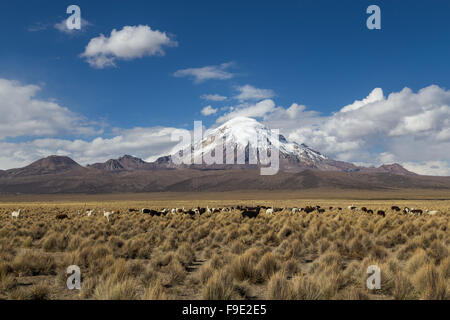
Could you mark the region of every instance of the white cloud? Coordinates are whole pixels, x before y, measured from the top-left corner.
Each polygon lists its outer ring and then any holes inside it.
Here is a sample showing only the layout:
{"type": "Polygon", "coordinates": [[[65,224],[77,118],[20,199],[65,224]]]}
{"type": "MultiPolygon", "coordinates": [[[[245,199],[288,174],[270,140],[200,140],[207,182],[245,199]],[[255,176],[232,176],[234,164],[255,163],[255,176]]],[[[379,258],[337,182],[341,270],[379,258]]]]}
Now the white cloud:
{"type": "Polygon", "coordinates": [[[28,31],[31,32],[37,32],[45,30],[49,27],[49,24],[41,22],[38,22],[33,25],[29,27],[28,26],[28,31]]]}
{"type": "Polygon", "coordinates": [[[443,161],[429,161],[425,162],[403,162],[402,164],[406,169],[416,173],[424,175],[441,176],[450,176],[450,163],[443,161]]]}
{"type": "Polygon", "coordinates": [[[239,86],[235,88],[239,91],[239,94],[234,97],[236,99],[240,101],[255,100],[260,100],[272,98],[275,94],[273,90],[267,89],[262,89],[256,88],[250,85],[246,85],[242,86],[239,86]]]}
{"type": "Polygon", "coordinates": [[[225,101],[227,98],[228,97],[217,94],[205,94],[200,97],[203,99],[209,101],[214,101],[216,102],[221,101],[225,101]]]}
{"type": "Polygon", "coordinates": [[[202,115],[207,116],[209,116],[217,113],[218,109],[213,108],[211,105],[209,105],[205,107],[201,110],[202,115]]]}
{"type": "Polygon", "coordinates": [[[81,56],[85,58],[92,67],[99,68],[114,66],[117,59],[129,60],[146,56],[163,55],[165,54],[163,47],[177,46],[177,42],[171,40],[166,33],[156,30],[152,30],[148,25],[141,25],[137,26],[126,26],[119,30],[113,29],[109,37],[104,36],[103,34],[90,40],[81,56]]]}
{"type": "MultiPolygon", "coordinates": [[[[341,160],[378,164],[389,162],[396,162],[417,170],[416,172],[443,173],[450,167],[450,137],[448,128],[450,127],[450,91],[434,85],[422,89],[415,93],[410,88],[405,88],[399,92],[391,93],[386,99],[383,95],[381,90],[375,89],[367,98],[345,107],[330,116],[314,117],[310,124],[304,123],[298,128],[289,132],[288,137],[297,141],[306,143],[326,154],[341,160]],[[435,161],[439,161],[440,165],[436,169],[435,161]]],[[[267,122],[271,120],[269,115],[267,122]]]]}
{"type": "Polygon", "coordinates": [[[376,88],[372,90],[372,91],[367,97],[360,101],[356,100],[353,104],[349,105],[346,106],[341,109],[341,112],[346,112],[359,109],[360,108],[368,104],[375,102],[380,101],[384,99],[384,96],[383,92],[381,88],[376,88]]]}
{"type": "Polygon", "coordinates": [[[217,123],[222,123],[227,121],[235,117],[262,117],[267,114],[275,110],[275,104],[273,100],[267,99],[251,105],[245,104],[241,105],[234,108],[229,112],[223,115],[216,120],[217,123]]]}
{"type": "MultiPolygon", "coordinates": [[[[338,112],[325,116],[300,104],[294,103],[287,108],[277,106],[273,100],[267,99],[254,103],[246,102],[220,109],[224,114],[217,118],[216,125],[238,116],[260,118],[273,129],[279,129],[288,139],[307,144],[327,155],[337,159],[370,165],[377,165],[396,162],[417,173],[436,175],[450,175],[450,91],[433,85],[414,92],[409,87],[385,97],[380,90],[373,91],[368,97],[343,108],[338,112]]],[[[153,160],[160,155],[168,154],[177,143],[170,140],[171,132],[176,128],[137,128],[126,130],[117,129],[112,138],[98,137],[91,140],[75,139],[51,139],[57,135],[99,135],[90,123],[78,115],[52,101],[48,101],[35,97],[41,87],[33,85],[24,85],[10,80],[0,79],[0,147],[2,151],[0,158],[0,168],[20,167],[40,158],[53,154],[68,155],[82,164],[97,162],[118,157],[126,153],[135,155],[148,160],[153,160]],[[9,137],[31,137],[47,137],[47,138],[14,143],[3,140],[9,137]]],[[[217,114],[219,110],[207,105],[201,112],[206,115],[217,114]]]]}
{"type": "Polygon", "coordinates": [[[36,98],[36,94],[42,89],[38,86],[34,85],[23,85],[18,82],[0,78],[0,118],[0,140],[8,137],[31,136],[52,136],[58,134],[67,133],[91,135],[98,133],[85,119],[66,108],[52,101],[47,101],[36,98]]]}
{"type": "Polygon", "coordinates": [[[54,27],[57,30],[64,33],[69,34],[73,34],[77,32],[84,31],[90,26],[92,25],[91,23],[83,18],[81,18],[81,28],[80,30],[74,29],[68,29],[66,23],[67,19],[63,19],[62,21],[55,24],[54,27]]]}
{"type": "Polygon", "coordinates": [[[208,80],[224,80],[232,78],[234,75],[226,70],[234,64],[230,61],[229,63],[225,63],[218,65],[207,66],[198,68],[189,68],[176,71],[173,75],[180,78],[182,77],[186,77],[193,78],[194,82],[199,83],[208,80]]]}
{"type": "Polygon", "coordinates": [[[162,154],[168,154],[171,150],[178,142],[170,140],[174,128],[160,127],[154,127],[152,128],[135,128],[127,130],[123,130],[117,135],[108,139],[99,137],[89,141],[77,139],[76,140],[54,139],[39,139],[26,142],[16,143],[0,142],[0,147],[3,151],[0,157],[0,168],[7,169],[21,167],[25,166],[38,159],[52,155],[63,155],[68,156],[83,165],[90,164],[97,162],[103,162],[111,158],[117,158],[126,154],[131,154],[147,160],[152,160],[162,154]]]}

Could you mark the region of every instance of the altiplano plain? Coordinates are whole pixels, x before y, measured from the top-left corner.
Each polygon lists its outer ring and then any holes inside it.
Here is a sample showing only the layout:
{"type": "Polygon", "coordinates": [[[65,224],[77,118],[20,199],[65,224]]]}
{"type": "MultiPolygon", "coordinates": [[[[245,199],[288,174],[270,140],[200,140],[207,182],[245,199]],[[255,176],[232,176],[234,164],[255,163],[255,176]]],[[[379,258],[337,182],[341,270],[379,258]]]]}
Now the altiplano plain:
{"type": "Polygon", "coordinates": [[[196,194],[153,194],[89,196],[59,195],[49,201],[50,196],[31,196],[2,199],[0,206],[0,297],[10,299],[368,299],[450,299],[450,204],[449,195],[443,192],[434,195],[399,191],[390,193],[336,192],[336,199],[330,200],[325,190],[315,191],[318,196],[325,193],[326,199],[303,198],[313,193],[285,192],[285,200],[281,193],[221,193],[196,194]],[[161,209],[207,207],[211,208],[236,207],[240,205],[278,207],[286,209],[269,216],[262,211],[255,219],[243,218],[238,210],[191,216],[183,213],[163,216],[152,216],[140,213],[141,208],[161,209]],[[66,268],[71,265],[81,266],[82,290],[68,290],[66,268]],[[382,276],[381,290],[368,290],[366,286],[368,265],[379,265],[382,276]],[[434,216],[405,214],[391,210],[392,206],[437,210],[434,216]],[[325,209],[325,213],[291,213],[290,207],[320,206],[325,209]],[[117,212],[109,223],[103,215],[103,209],[117,212]],[[11,212],[20,208],[22,212],[18,219],[12,219],[11,212]],[[88,217],[84,212],[88,209],[95,209],[96,215],[88,217]],[[374,214],[367,214],[359,209],[363,207],[374,210],[374,214]],[[58,220],[57,214],[67,214],[68,219],[58,220]],[[376,214],[379,209],[387,212],[385,217],[376,214]],[[347,209],[353,204],[357,210],[347,209]],[[369,196],[374,200],[362,200],[369,196]]]}

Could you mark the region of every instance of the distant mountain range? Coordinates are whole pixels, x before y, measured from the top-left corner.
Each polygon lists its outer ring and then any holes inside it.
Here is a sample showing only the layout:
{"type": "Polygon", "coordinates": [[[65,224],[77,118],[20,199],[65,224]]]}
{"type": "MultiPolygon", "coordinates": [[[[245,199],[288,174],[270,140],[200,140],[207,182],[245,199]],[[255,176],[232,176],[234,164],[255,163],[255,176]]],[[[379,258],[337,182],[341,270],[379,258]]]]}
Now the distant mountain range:
{"type": "Polygon", "coordinates": [[[191,165],[175,165],[172,159],[173,155],[168,155],[150,163],[129,155],[83,167],[67,156],[51,156],[37,161],[23,168],[0,171],[0,194],[25,194],[88,193],[151,192],[174,191],[219,191],[246,190],[299,190],[308,188],[375,189],[422,188],[450,189],[450,177],[441,177],[421,176],[407,170],[398,164],[383,165],[369,168],[331,159],[303,144],[287,141],[281,134],[278,141],[273,141],[268,128],[253,119],[247,118],[235,118],[212,131],[192,148],[192,158],[200,157],[196,147],[202,145],[204,152],[213,150],[215,141],[226,139],[243,150],[247,164],[251,151],[259,154],[268,150],[250,150],[249,142],[251,135],[256,134],[278,148],[280,156],[280,172],[273,176],[261,176],[259,169],[261,165],[259,157],[255,165],[217,165],[209,166],[205,164],[191,165]]]}

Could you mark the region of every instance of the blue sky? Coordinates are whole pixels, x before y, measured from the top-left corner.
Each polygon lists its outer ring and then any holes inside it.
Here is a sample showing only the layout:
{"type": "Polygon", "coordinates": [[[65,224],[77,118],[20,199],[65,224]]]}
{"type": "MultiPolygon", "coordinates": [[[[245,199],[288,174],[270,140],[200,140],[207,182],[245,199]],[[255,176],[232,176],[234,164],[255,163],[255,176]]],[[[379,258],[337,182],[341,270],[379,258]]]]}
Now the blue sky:
{"type": "MultiPolygon", "coordinates": [[[[411,132],[401,131],[408,119],[435,104],[448,105],[450,38],[450,3],[446,1],[340,1],[164,1],[3,1],[0,5],[0,79],[15,82],[14,89],[31,85],[40,87],[30,95],[30,100],[51,101],[70,110],[73,123],[86,128],[83,132],[63,129],[64,122],[54,130],[25,130],[17,134],[0,133],[0,140],[15,156],[0,160],[0,169],[20,165],[50,152],[68,153],[82,163],[116,156],[120,151],[109,149],[91,156],[77,149],[57,148],[34,146],[36,140],[54,139],[68,141],[80,140],[90,143],[97,138],[108,139],[124,135],[137,128],[191,128],[194,120],[202,120],[207,127],[217,124],[221,116],[237,110],[244,110],[261,101],[272,101],[277,112],[260,113],[254,117],[271,125],[279,125],[290,138],[311,144],[334,157],[349,161],[376,164],[389,160],[407,164],[425,173],[450,174],[448,159],[431,149],[433,157],[416,159],[402,156],[405,152],[400,146],[411,137],[411,132]],[[395,134],[370,134],[362,144],[354,138],[333,135],[333,115],[356,100],[363,100],[376,88],[382,88],[382,95],[369,103],[391,103],[388,98],[389,93],[400,93],[406,86],[413,92],[404,99],[422,100],[419,90],[436,84],[441,91],[409,113],[402,114],[403,120],[395,134]],[[133,28],[144,26],[164,34],[167,40],[158,54],[138,53],[127,59],[111,55],[114,66],[95,67],[81,56],[92,39],[103,35],[109,38],[113,29],[120,31],[126,26],[133,28]],[[67,18],[66,9],[72,3],[81,7],[81,15],[88,23],[81,31],[65,32],[54,27],[67,18]],[[326,137],[333,136],[339,144],[359,142],[358,146],[337,148],[325,144],[322,133],[296,132],[295,125],[319,124],[328,127],[326,137]],[[382,30],[368,30],[366,26],[366,7],[375,3],[381,7],[382,30]],[[209,66],[214,73],[222,72],[222,76],[197,82],[192,76],[176,76],[178,70],[190,69],[185,74],[209,66]],[[288,121],[279,113],[295,104],[306,107],[288,121]],[[264,89],[252,98],[236,99],[246,89],[264,89]],[[226,97],[224,101],[209,101],[201,97],[210,94],[226,97]],[[206,105],[217,112],[207,117],[200,112],[206,105]]],[[[430,129],[425,128],[412,140],[425,144],[441,142],[438,149],[449,148],[445,128],[446,109],[441,112],[439,128],[432,141],[430,129]]],[[[163,142],[157,142],[158,147],[144,145],[145,151],[131,148],[130,153],[149,159],[164,151],[163,142]]],[[[2,107],[11,107],[12,101],[2,107]]]]}

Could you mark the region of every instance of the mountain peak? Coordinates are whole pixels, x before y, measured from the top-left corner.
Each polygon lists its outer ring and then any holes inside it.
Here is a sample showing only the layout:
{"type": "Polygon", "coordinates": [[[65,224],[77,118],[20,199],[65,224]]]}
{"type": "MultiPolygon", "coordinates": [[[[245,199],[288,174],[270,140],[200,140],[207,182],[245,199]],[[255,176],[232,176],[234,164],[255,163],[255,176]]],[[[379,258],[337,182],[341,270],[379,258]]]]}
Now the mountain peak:
{"type": "MultiPolygon", "coordinates": [[[[235,117],[216,128],[208,131],[200,141],[196,141],[192,149],[193,153],[194,163],[199,163],[202,156],[211,152],[215,149],[218,143],[224,143],[229,144],[240,150],[245,150],[245,162],[247,165],[249,161],[250,149],[257,158],[257,164],[261,165],[260,155],[264,154],[270,154],[270,148],[277,148],[280,154],[280,168],[297,171],[307,168],[320,169],[327,169],[333,164],[324,166],[324,162],[328,161],[327,157],[310,148],[305,145],[301,145],[295,142],[289,141],[281,134],[275,135],[273,131],[265,125],[252,118],[244,117],[235,117]]],[[[235,161],[238,158],[234,157],[235,161]]]]}
{"type": "Polygon", "coordinates": [[[404,167],[397,163],[393,163],[395,164],[388,164],[382,165],[378,168],[380,169],[387,172],[400,175],[416,175],[416,174],[404,168],[404,167]]]}
{"type": "Polygon", "coordinates": [[[106,171],[116,171],[131,170],[135,170],[146,169],[150,164],[139,158],[129,155],[125,155],[117,159],[111,159],[103,163],[96,163],[88,166],[88,167],[106,171]]]}
{"type": "Polygon", "coordinates": [[[25,176],[32,175],[53,174],[76,170],[84,170],[84,168],[72,159],[66,156],[53,155],[36,161],[31,164],[30,165],[20,169],[16,169],[8,170],[11,174],[16,175],[21,175],[25,176]]]}

